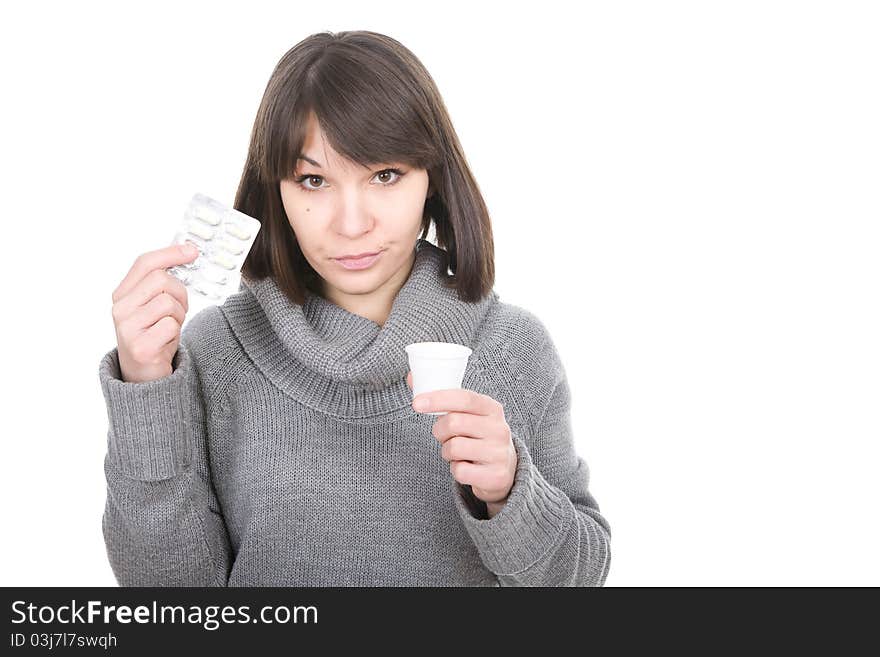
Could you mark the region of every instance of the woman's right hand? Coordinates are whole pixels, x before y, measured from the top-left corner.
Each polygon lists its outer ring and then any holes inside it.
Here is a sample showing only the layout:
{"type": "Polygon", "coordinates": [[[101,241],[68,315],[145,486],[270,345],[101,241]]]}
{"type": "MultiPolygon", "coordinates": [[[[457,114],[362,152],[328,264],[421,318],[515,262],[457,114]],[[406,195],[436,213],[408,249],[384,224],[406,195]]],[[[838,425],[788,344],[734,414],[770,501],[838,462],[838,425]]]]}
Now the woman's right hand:
{"type": "Polygon", "coordinates": [[[118,354],[122,380],[126,382],[146,382],[170,375],[173,371],[172,362],[178,347],[182,327],[188,307],[187,291],[185,285],[165,270],[169,267],[192,262],[199,253],[195,246],[176,244],[138,256],[127,275],[113,293],[112,315],[116,330],[118,354]]]}

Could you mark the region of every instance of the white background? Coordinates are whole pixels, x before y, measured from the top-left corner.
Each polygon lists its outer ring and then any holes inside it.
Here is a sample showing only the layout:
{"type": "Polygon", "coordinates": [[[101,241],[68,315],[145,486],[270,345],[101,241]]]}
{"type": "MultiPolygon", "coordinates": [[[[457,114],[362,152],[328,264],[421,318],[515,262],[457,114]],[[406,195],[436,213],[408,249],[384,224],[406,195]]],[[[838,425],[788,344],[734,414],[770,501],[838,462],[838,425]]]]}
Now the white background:
{"type": "Polygon", "coordinates": [[[6,275],[2,328],[5,357],[0,585],[115,585],[101,535],[107,419],[97,373],[99,360],[115,344],[110,295],[139,253],[167,245],[190,196],[198,190],[230,205],[241,172],[254,116],[272,69],[285,51],[313,32],[368,28],[397,38],[421,59],[437,83],[492,215],[497,249],[497,290],[504,301],[530,309],[547,325],[565,363],[573,395],[573,425],[579,451],[591,466],[590,488],[613,530],[610,585],[880,585],[877,467],[880,319],[878,311],[878,207],[880,203],[880,21],[872,2],[734,2],[494,3],[412,3],[153,3],[135,11],[130,5],[71,3],[5,6],[0,22],[3,249],[6,275]]]}

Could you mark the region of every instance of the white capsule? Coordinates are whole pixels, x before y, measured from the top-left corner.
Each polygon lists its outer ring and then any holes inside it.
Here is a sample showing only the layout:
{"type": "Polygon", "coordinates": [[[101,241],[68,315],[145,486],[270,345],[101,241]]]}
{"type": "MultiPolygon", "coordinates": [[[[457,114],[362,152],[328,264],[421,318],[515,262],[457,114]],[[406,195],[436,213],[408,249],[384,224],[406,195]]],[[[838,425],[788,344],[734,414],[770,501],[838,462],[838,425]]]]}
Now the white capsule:
{"type": "Polygon", "coordinates": [[[225,230],[232,235],[241,240],[245,240],[249,239],[251,235],[250,232],[244,229],[238,225],[228,221],[225,225],[225,230]]]}
{"type": "Polygon", "coordinates": [[[192,278],[192,274],[184,269],[183,269],[176,266],[171,268],[167,269],[168,273],[170,274],[185,284],[189,283],[190,279],[192,278]]]}
{"type": "Polygon", "coordinates": [[[225,268],[230,270],[235,269],[235,261],[227,256],[220,252],[215,252],[209,260],[209,261],[217,265],[225,268]]]}
{"type": "Polygon", "coordinates": [[[221,220],[217,213],[210,207],[204,204],[195,204],[192,210],[192,215],[201,221],[214,226],[218,225],[221,220]]]}
{"type": "Polygon", "coordinates": [[[235,255],[239,255],[243,252],[244,248],[244,244],[230,239],[223,239],[218,242],[218,246],[226,251],[235,255]]]}
{"type": "Polygon", "coordinates": [[[195,291],[211,299],[218,299],[219,297],[214,286],[208,283],[204,282],[197,282],[192,285],[192,287],[195,291]]]}
{"type": "Polygon", "coordinates": [[[224,273],[219,271],[215,268],[209,268],[204,269],[201,274],[205,279],[211,282],[220,285],[224,285],[227,281],[227,277],[224,273]]]}
{"type": "Polygon", "coordinates": [[[212,238],[215,232],[214,230],[204,225],[197,222],[189,222],[187,225],[187,231],[203,239],[208,240],[212,238]]]}

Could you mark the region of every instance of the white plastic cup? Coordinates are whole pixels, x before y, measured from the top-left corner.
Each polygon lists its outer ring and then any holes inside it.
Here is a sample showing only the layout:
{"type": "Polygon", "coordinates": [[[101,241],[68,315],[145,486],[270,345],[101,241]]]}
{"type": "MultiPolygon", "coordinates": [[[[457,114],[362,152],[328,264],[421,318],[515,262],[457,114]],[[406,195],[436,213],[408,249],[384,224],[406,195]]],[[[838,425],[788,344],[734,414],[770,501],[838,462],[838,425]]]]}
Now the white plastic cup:
{"type": "MultiPolygon", "coordinates": [[[[423,342],[410,344],[405,347],[413,380],[413,397],[430,391],[460,388],[462,383],[468,360],[472,350],[466,346],[453,343],[435,342],[423,342]]],[[[425,413],[433,416],[446,415],[446,411],[425,413]]]]}

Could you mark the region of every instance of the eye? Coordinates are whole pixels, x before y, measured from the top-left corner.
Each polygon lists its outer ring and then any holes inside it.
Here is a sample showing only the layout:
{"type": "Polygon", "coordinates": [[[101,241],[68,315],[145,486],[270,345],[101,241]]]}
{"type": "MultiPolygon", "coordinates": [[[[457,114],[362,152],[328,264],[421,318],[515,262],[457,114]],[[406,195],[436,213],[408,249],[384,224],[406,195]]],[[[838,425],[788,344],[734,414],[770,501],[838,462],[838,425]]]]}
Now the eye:
{"type": "MultiPolygon", "coordinates": [[[[373,178],[380,178],[379,186],[389,187],[395,184],[401,180],[405,173],[398,169],[394,168],[390,168],[379,171],[373,178]],[[389,182],[387,179],[381,180],[387,174],[394,174],[395,177],[389,182]]],[[[304,174],[294,179],[301,189],[308,192],[315,192],[324,187],[324,185],[320,185],[312,188],[311,184],[302,184],[307,181],[311,183],[316,180],[323,183],[323,177],[318,175],[308,174],[304,174]]]]}
{"type": "Polygon", "coordinates": [[[308,191],[310,192],[317,191],[321,187],[314,188],[306,185],[302,185],[303,182],[307,180],[311,181],[316,180],[323,181],[323,177],[315,175],[305,174],[294,179],[296,183],[297,182],[304,191],[308,191]]]}
{"type": "Polygon", "coordinates": [[[396,175],[390,182],[382,182],[381,184],[384,186],[390,186],[397,183],[403,177],[404,173],[398,169],[392,169],[385,169],[377,173],[376,176],[380,177],[388,173],[396,175]]]}

